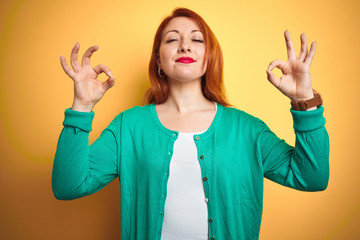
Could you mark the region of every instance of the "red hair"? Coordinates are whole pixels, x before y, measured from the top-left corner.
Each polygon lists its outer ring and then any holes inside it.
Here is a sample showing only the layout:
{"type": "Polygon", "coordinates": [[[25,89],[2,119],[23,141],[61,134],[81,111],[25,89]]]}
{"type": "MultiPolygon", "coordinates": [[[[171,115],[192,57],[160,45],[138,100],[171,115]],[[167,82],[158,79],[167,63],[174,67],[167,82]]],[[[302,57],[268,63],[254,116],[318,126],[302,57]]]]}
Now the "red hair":
{"type": "Polygon", "coordinates": [[[161,78],[158,74],[157,58],[158,60],[160,46],[162,39],[162,34],[164,29],[171,20],[177,17],[188,17],[195,21],[199,26],[202,33],[203,33],[205,45],[205,59],[207,59],[207,69],[202,78],[201,87],[203,94],[208,100],[217,102],[222,105],[227,107],[232,105],[227,102],[223,80],[223,57],[220,45],[213,32],[207,24],[197,13],[185,8],[175,8],[170,16],[166,17],[159,26],[155,35],[151,57],[148,70],[151,86],[146,93],[146,97],[149,104],[151,103],[160,104],[165,102],[169,95],[169,86],[166,77],[161,78]]]}

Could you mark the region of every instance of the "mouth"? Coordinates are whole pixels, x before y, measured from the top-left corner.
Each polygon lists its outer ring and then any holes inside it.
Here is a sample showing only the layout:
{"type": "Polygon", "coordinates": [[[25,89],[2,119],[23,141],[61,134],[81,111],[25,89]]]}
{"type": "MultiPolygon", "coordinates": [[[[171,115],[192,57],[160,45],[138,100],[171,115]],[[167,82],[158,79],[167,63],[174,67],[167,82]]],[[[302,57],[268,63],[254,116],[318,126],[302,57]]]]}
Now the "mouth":
{"type": "Polygon", "coordinates": [[[193,59],[189,57],[182,57],[178,59],[177,58],[176,62],[184,63],[187,64],[195,62],[194,59],[193,59]]]}

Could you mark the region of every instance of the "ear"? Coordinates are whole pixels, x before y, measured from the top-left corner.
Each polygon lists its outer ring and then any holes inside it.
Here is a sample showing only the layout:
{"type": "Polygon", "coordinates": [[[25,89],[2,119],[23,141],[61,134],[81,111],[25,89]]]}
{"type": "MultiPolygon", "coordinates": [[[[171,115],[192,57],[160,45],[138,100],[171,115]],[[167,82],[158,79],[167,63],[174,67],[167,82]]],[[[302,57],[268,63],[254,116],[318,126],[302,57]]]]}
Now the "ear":
{"type": "Polygon", "coordinates": [[[161,67],[161,63],[159,54],[156,54],[157,58],[157,59],[156,63],[157,61],[157,65],[161,70],[162,68],[161,67]]]}

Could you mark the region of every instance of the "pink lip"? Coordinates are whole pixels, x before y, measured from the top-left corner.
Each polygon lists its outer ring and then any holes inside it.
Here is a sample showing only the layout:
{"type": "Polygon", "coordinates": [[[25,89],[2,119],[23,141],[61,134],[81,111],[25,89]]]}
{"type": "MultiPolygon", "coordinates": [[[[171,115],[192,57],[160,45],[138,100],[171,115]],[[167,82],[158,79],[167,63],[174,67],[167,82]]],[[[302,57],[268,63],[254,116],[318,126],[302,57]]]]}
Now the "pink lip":
{"type": "Polygon", "coordinates": [[[186,63],[185,64],[196,62],[193,60],[195,59],[193,59],[189,57],[182,57],[176,60],[176,62],[186,63]]]}

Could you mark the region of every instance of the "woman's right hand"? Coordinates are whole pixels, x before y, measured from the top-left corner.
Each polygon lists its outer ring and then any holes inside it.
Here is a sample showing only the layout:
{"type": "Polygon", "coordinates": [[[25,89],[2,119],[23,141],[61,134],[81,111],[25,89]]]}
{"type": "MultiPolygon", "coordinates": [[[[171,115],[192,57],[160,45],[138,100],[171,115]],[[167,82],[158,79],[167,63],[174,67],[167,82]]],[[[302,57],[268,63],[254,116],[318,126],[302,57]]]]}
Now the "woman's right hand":
{"type": "Polygon", "coordinates": [[[90,64],[90,59],[93,53],[98,50],[98,46],[93,46],[87,49],[83,56],[81,66],[78,61],[78,53],[80,46],[77,42],[72,51],[70,60],[72,69],[68,66],[64,57],[60,55],[60,61],[63,69],[68,76],[73,79],[74,83],[74,99],[73,104],[71,109],[75,111],[90,112],[95,105],[103,96],[107,90],[114,86],[115,82],[115,78],[108,67],[102,64],[95,66],[93,69],[90,64]],[[109,77],[104,83],[97,79],[98,75],[104,73],[109,77]]]}

